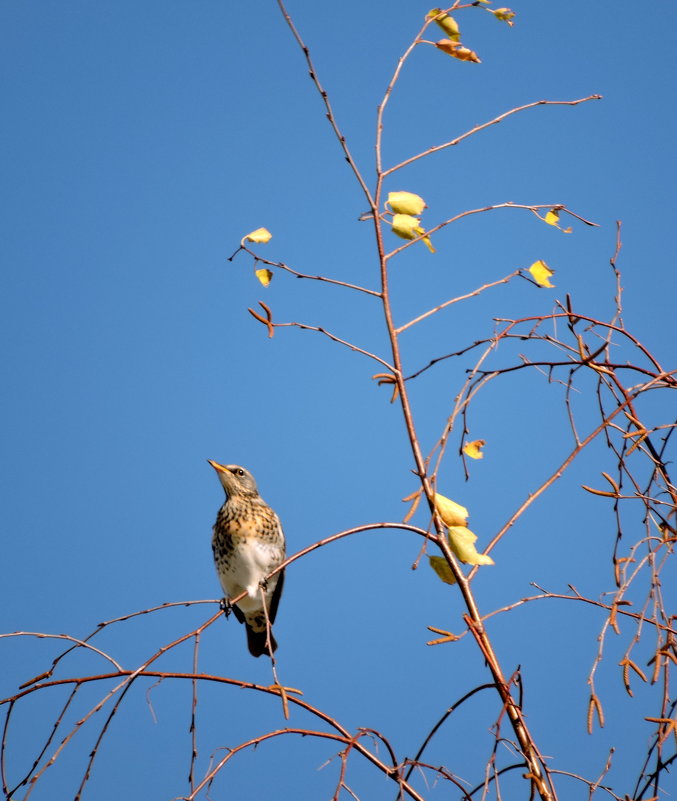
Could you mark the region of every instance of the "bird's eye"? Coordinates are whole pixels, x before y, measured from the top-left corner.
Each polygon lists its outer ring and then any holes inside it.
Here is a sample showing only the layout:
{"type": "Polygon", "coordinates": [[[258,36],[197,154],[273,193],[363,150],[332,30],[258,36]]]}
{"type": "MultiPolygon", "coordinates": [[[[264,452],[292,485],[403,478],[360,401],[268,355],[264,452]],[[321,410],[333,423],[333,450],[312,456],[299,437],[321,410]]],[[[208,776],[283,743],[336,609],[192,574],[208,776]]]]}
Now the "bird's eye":
{"type": "Polygon", "coordinates": [[[244,470],[241,468],[240,467],[237,471],[237,475],[241,477],[243,477],[245,474],[244,470]]]}

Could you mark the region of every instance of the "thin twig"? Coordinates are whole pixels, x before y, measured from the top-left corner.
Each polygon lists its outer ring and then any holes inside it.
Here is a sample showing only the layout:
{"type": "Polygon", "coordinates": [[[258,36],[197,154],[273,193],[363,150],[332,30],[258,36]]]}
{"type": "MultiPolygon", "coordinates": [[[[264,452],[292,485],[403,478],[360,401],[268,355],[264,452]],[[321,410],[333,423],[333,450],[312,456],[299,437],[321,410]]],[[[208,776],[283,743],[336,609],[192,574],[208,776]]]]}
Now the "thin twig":
{"type": "Polygon", "coordinates": [[[445,149],[456,145],[480,131],[497,124],[509,117],[525,110],[540,106],[548,105],[552,106],[563,105],[573,106],[593,100],[597,100],[603,97],[598,94],[594,94],[584,98],[568,101],[539,100],[509,110],[487,122],[478,125],[461,135],[440,145],[434,146],[387,169],[383,173],[384,178],[390,174],[405,167],[422,158],[445,149]]]}
{"type": "Polygon", "coordinates": [[[303,41],[282,0],[277,0],[281,12],[297,43],[302,51],[308,67],[310,77],[321,97],[326,109],[326,116],[343,151],[346,159],[372,210],[376,208],[370,192],[347,145],[346,139],[339,128],[327,94],[320,82],[308,48],[303,41]]]}
{"type": "Polygon", "coordinates": [[[509,282],[511,279],[520,274],[521,270],[517,269],[503,278],[486,284],[471,292],[464,295],[453,298],[422,314],[405,324],[397,328],[395,333],[399,334],[412,326],[443,309],[451,305],[478,295],[487,289],[509,282]]]}
{"type": "Polygon", "coordinates": [[[270,324],[275,328],[280,327],[295,327],[304,330],[317,332],[323,334],[336,343],[341,344],[347,347],[351,350],[362,354],[376,361],[386,367],[390,371],[394,372],[394,367],[388,362],[375,354],[364,349],[333,334],[322,327],[296,322],[289,322],[287,323],[274,323],[270,324]]]}
{"type": "Polygon", "coordinates": [[[380,292],[354,284],[320,275],[313,275],[300,272],[290,267],[283,262],[270,260],[262,257],[246,246],[241,246],[238,251],[242,250],[252,256],[256,262],[285,271],[300,279],[307,279],[333,285],[339,286],[371,295],[376,297],[380,297],[380,292]]]}

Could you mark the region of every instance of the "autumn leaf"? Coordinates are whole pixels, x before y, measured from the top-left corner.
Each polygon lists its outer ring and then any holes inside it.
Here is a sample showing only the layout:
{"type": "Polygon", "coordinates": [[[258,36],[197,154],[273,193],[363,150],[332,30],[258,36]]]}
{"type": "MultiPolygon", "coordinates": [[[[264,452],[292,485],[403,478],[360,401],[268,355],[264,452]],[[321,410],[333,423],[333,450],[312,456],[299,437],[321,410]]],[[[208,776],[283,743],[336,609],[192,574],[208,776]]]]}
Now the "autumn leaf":
{"type": "Polygon", "coordinates": [[[427,15],[427,19],[433,19],[449,38],[452,42],[460,42],[460,29],[455,19],[439,8],[433,8],[427,15]]]}
{"type": "Polygon", "coordinates": [[[265,243],[269,242],[272,237],[272,235],[267,229],[262,227],[255,230],[245,236],[244,239],[255,243],[265,243]]]}
{"type": "Polygon", "coordinates": [[[554,208],[547,212],[544,219],[546,223],[559,227],[559,211],[554,208]]]}
{"type": "Polygon", "coordinates": [[[449,544],[455,556],[463,563],[475,565],[483,565],[494,564],[493,560],[490,556],[477,552],[474,544],[477,540],[477,536],[465,526],[450,526],[448,529],[449,544]]]}
{"type": "Polygon", "coordinates": [[[435,493],[434,498],[435,507],[440,517],[446,526],[466,526],[469,513],[466,508],[440,494],[435,493]]]}
{"type": "Polygon", "coordinates": [[[268,287],[273,277],[272,271],[266,268],[265,268],[255,270],[255,274],[257,278],[264,287],[268,287]]]}
{"type": "Polygon", "coordinates": [[[564,233],[572,233],[572,227],[564,228],[563,229],[559,222],[560,216],[558,208],[553,208],[546,213],[545,217],[541,217],[538,213],[537,216],[548,224],[553,226],[557,228],[564,233]]]}
{"type": "Polygon", "coordinates": [[[531,265],[528,269],[536,283],[540,286],[548,288],[553,288],[555,285],[550,282],[549,278],[554,275],[554,271],[542,260],[538,260],[531,265]]]}
{"type": "Polygon", "coordinates": [[[481,450],[486,443],[485,441],[480,439],[474,441],[466,442],[463,447],[463,452],[469,457],[475,459],[481,459],[485,456],[481,450]]]}
{"type": "Polygon", "coordinates": [[[427,206],[423,198],[416,194],[404,191],[390,192],[386,203],[394,213],[408,215],[419,216],[427,206]]]}
{"type": "Polygon", "coordinates": [[[429,561],[432,568],[440,579],[445,583],[452,585],[456,584],[456,580],[449,565],[444,557],[436,556],[429,556],[429,561]]]}
{"type": "Polygon", "coordinates": [[[435,47],[459,60],[477,63],[481,63],[480,59],[475,52],[466,47],[455,43],[449,39],[442,39],[435,43],[435,47]]]}
{"type": "Polygon", "coordinates": [[[495,18],[501,21],[505,21],[509,26],[513,26],[514,23],[511,20],[517,15],[511,9],[507,8],[501,8],[497,9],[485,9],[489,11],[494,14],[495,18]]]}
{"type": "MultiPolygon", "coordinates": [[[[425,234],[425,230],[421,227],[420,222],[417,218],[411,215],[398,213],[393,216],[392,223],[392,231],[398,236],[404,239],[411,240],[415,239],[420,235],[425,234]]],[[[428,236],[425,236],[423,240],[431,253],[436,253],[428,236]]]]}

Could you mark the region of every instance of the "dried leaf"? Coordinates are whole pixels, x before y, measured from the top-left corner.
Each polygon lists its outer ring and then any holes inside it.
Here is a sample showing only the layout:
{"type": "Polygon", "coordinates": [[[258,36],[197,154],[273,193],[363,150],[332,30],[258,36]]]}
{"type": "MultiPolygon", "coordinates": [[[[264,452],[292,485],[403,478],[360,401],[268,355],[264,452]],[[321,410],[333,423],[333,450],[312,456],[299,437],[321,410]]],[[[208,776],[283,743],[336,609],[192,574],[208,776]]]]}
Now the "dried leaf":
{"type": "Polygon", "coordinates": [[[475,52],[466,47],[456,43],[450,39],[442,39],[435,43],[435,47],[455,58],[462,61],[468,61],[476,63],[481,63],[480,59],[475,52]]]}
{"type": "MultiPolygon", "coordinates": [[[[425,230],[421,227],[420,222],[416,217],[408,214],[394,214],[392,221],[392,231],[398,236],[404,239],[411,240],[415,239],[419,236],[425,234],[425,230]]],[[[425,236],[423,240],[431,253],[436,253],[429,237],[425,236]]]]}
{"type": "Polygon", "coordinates": [[[265,244],[272,238],[272,234],[265,228],[262,227],[255,230],[245,236],[244,239],[255,243],[261,243],[265,244]]]}
{"type": "Polygon", "coordinates": [[[555,285],[550,282],[549,278],[554,275],[554,271],[542,260],[538,260],[531,265],[528,269],[536,283],[540,286],[548,288],[553,288],[555,285]]]}
{"type": "Polygon", "coordinates": [[[432,568],[441,580],[445,583],[452,585],[456,584],[456,580],[450,567],[445,558],[438,556],[429,556],[429,561],[432,568]]]}
{"type": "Polygon", "coordinates": [[[484,455],[481,449],[485,446],[486,442],[480,439],[464,443],[463,452],[469,457],[475,459],[482,459],[484,455]]]}
{"type": "Polygon", "coordinates": [[[448,536],[451,549],[457,558],[463,563],[475,565],[483,565],[494,564],[494,560],[490,556],[477,552],[474,544],[478,537],[465,526],[452,526],[448,528],[448,536]]]}
{"type": "Polygon", "coordinates": [[[273,277],[272,271],[266,268],[256,269],[255,274],[257,278],[264,287],[268,287],[273,277]]]}
{"type": "Polygon", "coordinates": [[[421,215],[423,211],[427,206],[423,198],[416,194],[404,191],[389,192],[386,203],[394,213],[417,216],[421,215]]]}
{"type": "Polygon", "coordinates": [[[435,493],[434,499],[436,511],[446,526],[466,526],[469,513],[467,509],[442,495],[435,493]]]}

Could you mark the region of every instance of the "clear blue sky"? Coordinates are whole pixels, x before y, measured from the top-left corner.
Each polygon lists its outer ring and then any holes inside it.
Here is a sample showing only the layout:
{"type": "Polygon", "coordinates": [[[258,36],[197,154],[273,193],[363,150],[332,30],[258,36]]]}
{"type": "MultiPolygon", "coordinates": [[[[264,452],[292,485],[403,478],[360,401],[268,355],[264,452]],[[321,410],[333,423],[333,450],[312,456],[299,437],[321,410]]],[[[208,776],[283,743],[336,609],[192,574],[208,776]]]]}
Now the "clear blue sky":
{"type": "MultiPolygon", "coordinates": [[[[303,271],[377,287],[371,226],[356,220],[366,205],[324,118],[324,110],[275,3],[176,2],[4,2],[0,3],[2,262],[3,578],[0,629],[87,635],[100,621],[169,601],[218,598],[209,537],[223,493],[207,459],[246,465],[284,522],[290,553],[346,527],[403,517],[401,498],[416,488],[399,410],[369,378],[379,367],[316,334],[283,328],[271,342],[245,309],[264,299],[280,320],[307,321],[386,355],[383,323],[372,300],[280,274],[263,290],[245,256],[226,262],[246,232],[265,225],[275,236],[262,252],[303,271]]],[[[605,99],[580,106],[533,109],[402,172],[387,188],[414,191],[426,198],[428,226],[466,209],[494,203],[561,203],[601,225],[565,236],[522,211],[497,211],[440,232],[435,257],[416,245],[392,269],[396,316],[403,322],[437,303],[544,258],[556,270],[554,291],[518,283],[466,303],[403,336],[405,358],[412,369],[491,332],[492,317],[547,313],[568,291],[579,309],[607,318],[612,314],[615,220],[622,220],[625,325],[669,367],[674,354],[675,28],[675,4],[516,1],[513,29],[472,8],[461,17],[465,40],[482,57],[482,65],[459,63],[423,47],[408,65],[386,117],[385,158],[388,165],[519,105],[540,99],[571,100],[599,92],[605,99]]],[[[459,631],[460,600],[423,565],[411,572],[420,544],[416,537],[386,531],[363,534],[314,553],[290,567],[277,625],[280,679],[353,729],[366,725],[387,734],[401,756],[410,756],[447,705],[488,675],[469,641],[429,649],[427,624],[459,631]]],[[[616,665],[624,649],[613,641],[600,673],[609,725],[594,740],[585,735],[586,681],[602,619],[594,610],[548,601],[501,618],[491,632],[507,671],[523,665],[529,723],[557,768],[597,777],[612,743],[627,749],[609,780],[621,794],[640,767],[637,754],[650,734],[641,689],[627,701],[616,665]]],[[[595,595],[614,586],[609,561],[615,530],[608,505],[580,491],[610,465],[601,442],[553,492],[531,508],[474,584],[484,613],[530,593],[531,580],[559,592],[569,583],[595,595]]],[[[487,454],[466,485],[453,445],[439,487],[470,508],[475,532],[485,544],[571,447],[560,390],[535,374],[491,387],[477,401],[472,431],[488,441],[487,454]]],[[[375,110],[398,58],[418,29],[429,6],[406,1],[324,3],[288,2],[359,165],[372,182],[375,110]]],[[[185,793],[190,754],[190,687],[166,682],[151,692],[155,723],[142,685],[135,687],[113,724],[84,797],[168,799],[185,793]]],[[[236,758],[213,788],[213,799],[331,798],[339,761],[317,770],[338,748],[288,737],[236,758]]],[[[285,724],[275,699],[213,686],[200,691],[198,776],[215,750],[285,724]]],[[[101,636],[101,646],[129,668],[209,615],[215,606],[200,606],[148,615],[101,636]]],[[[496,701],[488,696],[465,708],[435,742],[427,758],[475,782],[464,768],[491,748],[496,701]]],[[[249,657],[242,628],[233,620],[212,626],[202,640],[200,670],[270,684],[269,663],[249,657]]],[[[14,710],[8,761],[13,776],[27,770],[66,696],[55,691],[14,710]]],[[[412,391],[425,450],[435,441],[471,360],[423,377],[412,391]]],[[[42,779],[31,798],[72,798],[103,720],[100,712],[42,779]]],[[[49,666],[61,647],[57,641],[2,639],[2,697],[49,666]]],[[[393,786],[354,756],[349,781],[363,798],[395,797],[393,786]]],[[[62,663],[59,676],[106,669],[91,655],[62,663]]],[[[191,670],[193,652],[186,646],[160,664],[168,670],[191,670]]],[[[563,784],[562,797],[584,797],[582,787],[563,784]]],[[[666,404],[656,401],[653,420],[669,420],[666,404]]],[[[104,691],[91,686],[81,695],[92,705],[104,691]]],[[[448,798],[448,787],[439,784],[428,797],[448,798]]],[[[295,712],[291,725],[316,725],[295,712]]]]}

